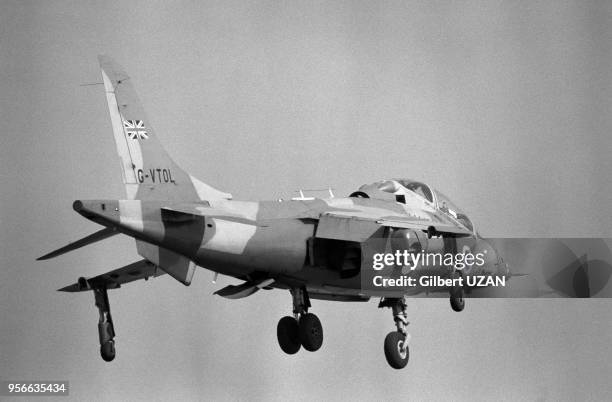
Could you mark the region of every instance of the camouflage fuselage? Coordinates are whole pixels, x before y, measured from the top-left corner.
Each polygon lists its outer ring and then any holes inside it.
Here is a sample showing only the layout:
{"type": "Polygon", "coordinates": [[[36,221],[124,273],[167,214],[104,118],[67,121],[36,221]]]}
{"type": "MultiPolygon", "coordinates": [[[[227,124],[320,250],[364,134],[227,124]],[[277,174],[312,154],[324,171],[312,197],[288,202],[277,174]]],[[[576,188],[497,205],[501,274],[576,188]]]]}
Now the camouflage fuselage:
{"type": "MultiPolygon", "coordinates": [[[[424,210],[412,210],[409,206],[383,200],[360,198],[333,198],[325,199],[254,202],[223,200],[190,204],[194,214],[185,213],[179,206],[175,209],[166,202],[131,200],[103,200],[75,201],[74,209],[87,218],[143,241],[172,251],[190,259],[200,266],[210,270],[242,279],[258,277],[270,277],[277,280],[277,286],[305,286],[323,291],[327,289],[346,294],[362,294],[359,271],[363,264],[371,264],[370,256],[365,248],[359,250],[357,271],[347,277],[343,261],[334,264],[334,247],[315,243],[320,218],[323,213],[342,212],[357,216],[364,214],[382,216],[424,215],[424,210]],[[326,253],[323,257],[316,255],[326,253]]],[[[414,233],[420,240],[419,247],[424,251],[456,251],[459,247],[476,247],[479,240],[475,237],[457,239],[429,238],[423,233],[414,233]]],[[[382,252],[407,246],[392,235],[387,228],[380,227],[371,236],[377,239],[376,246],[382,252]]],[[[439,273],[439,267],[429,267],[430,271],[421,274],[439,273]]]]}

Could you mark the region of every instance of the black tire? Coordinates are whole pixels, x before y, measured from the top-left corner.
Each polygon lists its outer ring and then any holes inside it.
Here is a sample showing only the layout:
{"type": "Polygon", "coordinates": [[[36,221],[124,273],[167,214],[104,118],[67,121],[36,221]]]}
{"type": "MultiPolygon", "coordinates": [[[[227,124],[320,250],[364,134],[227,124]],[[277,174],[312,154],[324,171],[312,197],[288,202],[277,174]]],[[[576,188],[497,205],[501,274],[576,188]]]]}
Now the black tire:
{"type": "Polygon", "coordinates": [[[405,352],[401,353],[401,349],[405,340],[405,336],[399,332],[395,331],[390,333],[385,337],[384,348],[385,356],[388,363],[391,367],[396,369],[400,369],[404,368],[407,364],[409,359],[409,349],[407,346],[405,352]]]}
{"type": "Polygon", "coordinates": [[[451,296],[450,299],[450,304],[452,309],[456,312],[460,312],[464,309],[465,305],[465,300],[462,296],[451,296]]]}
{"type": "Polygon", "coordinates": [[[115,351],[114,341],[108,341],[106,342],[100,346],[100,352],[102,359],[106,361],[106,362],[110,362],[114,360],[116,352],[115,351]]]}
{"type": "Polygon", "coordinates": [[[279,320],[277,327],[277,337],[279,345],[284,352],[291,355],[297,353],[301,347],[298,323],[296,319],[289,316],[285,316],[279,320]]]}
{"type": "MultiPolygon", "coordinates": [[[[451,307],[455,312],[460,312],[464,309],[465,305],[464,295],[464,291],[463,287],[459,286],[458,287],[454,287],[450,289],[450,299],[449,299],[451,307]]],[[[456,271],[452,275],[452,279],[461,278],[461,274],[456,271]]]]}
{"type": "Polygon", "coordinates": [[[464,308],[465,306],[464,291],[462,287],[457,287],[450,290],[450,304],[452,309],[456,312],[461,312],[464,308]]]}
{"type": "Polygon", "coordinates": [[[313,352],[318,350],[322,346],[323,340],[323,329],[319,318],[315,314],[309,313],[301,315],[299,322],[299,336],[302,346],[307,350],[313,352]]]}

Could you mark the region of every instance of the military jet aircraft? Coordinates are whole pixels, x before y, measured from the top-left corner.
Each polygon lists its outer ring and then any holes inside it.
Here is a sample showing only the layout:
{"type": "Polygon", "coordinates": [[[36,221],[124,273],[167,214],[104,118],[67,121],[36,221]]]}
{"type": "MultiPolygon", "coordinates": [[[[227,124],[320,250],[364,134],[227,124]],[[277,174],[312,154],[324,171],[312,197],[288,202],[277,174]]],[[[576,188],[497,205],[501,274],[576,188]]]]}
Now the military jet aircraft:
{"type": "MultiPolygon", "coordinates": [[[[107,56],[98,56],[127,198],[120,200],[76,200],[72,208],[86,218],[103,226],[101,230],[39,258],[48,259],[121,233],[134,238],[141,260],[92,278],[78,278],[77,282],[58,290],[68,292],[92,291],[99,314],[98,326],[101,356],[107,362],[115,358],[115,333],[109,305],[108,290],[136,280],[167,274],[185,285],[191,284],[196,266],[239,279],[243,284],[226,286],[214,293],[230,300],[247,297],[262,289],[284,289],[291,293],[294,314],[281,318],[277,327],[277,336],[281,349],[288,354],[296,354],[302,346],[307,351],[317,351],[323,343],[323,328],[317,316],[309,311],[312,299],[339,301],[367,301],[372,297],[381,296],[379,307],[391,307],[397,330],[388,333],[384,343],[385,356],[392,367],[403,368],[409,359],[406,302],[407,296],[429,291],[448,292],[452,309],[460,312],[464,307],[464,286],[416,287],[411,291],[393,295],[363,286],[364,271],[372,272],[372,255],[378,252],[406,249],[428,251],[486,250],[490,263],[489,273],[507,274],[501,259],[490,245],[478,235],[470,219],[443,194],[421,182],[405,179],[389,179],[366,185],[344,198],[299,197],[289,200],[261,201],[241,201],[200,181],[179,167],[164,150],[134,90],[131,77],[107,56]]],[[[438,272],[450,279],[464,274],[455,269],[437,267],[422,271],[422,275],[438,272]]]]}

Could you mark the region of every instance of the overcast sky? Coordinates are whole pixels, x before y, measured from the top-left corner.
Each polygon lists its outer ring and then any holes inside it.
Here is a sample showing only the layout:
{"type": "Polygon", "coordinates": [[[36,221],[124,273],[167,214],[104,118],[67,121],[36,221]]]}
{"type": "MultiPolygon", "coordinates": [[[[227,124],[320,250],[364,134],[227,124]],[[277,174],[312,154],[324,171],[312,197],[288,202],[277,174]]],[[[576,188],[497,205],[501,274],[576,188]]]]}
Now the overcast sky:
{"type": "Polygon", "coordinates": [[[93,276],[137,260],[133,242],[122,235],[47,262],[35,262],[38,256],[100,228],[72,211],[73,199],[125,198],[103,87],[78,84],[101,82],[96,55],[106,53],[126,68],[162,141],[178,163],[206,182],[241,199],[273,199],[292,196],[295,189],[333,187],[338,196],[348,194],[362,184],[384,178],[404,177],[422,180],[446,193],[467,212],[485,236],[612,236],[612,136],[612,5],[608,2],[306,2],[0,1],[0,236],[0,379],[69,380],[76,400],[261,399],[477,399],[578,400],[610,397],[612,311],[609,300],[469,300],[463,313],[452,313],[447,300],[416,299],[409,304],[412,340],[410,364],[402,372],[389,369],[383,355],[383,337],[394,328],[390,311],[376,309],[376,303],[350,304],[313,301],[313,310],[323,321],[326,339],[320,352],[285,356],[276,342],[276,321],[292,311],[289,292],[263,292],[236,302],[211,295],[231,280],[211,284],[212,273],[200,269],[189,289],[168,277],[131,284],[109,294],[117,333],[117,359],[109,365],[98,357],[97,311],[91,294],[62,294],[54,291],[81,276],[93,276]]]}

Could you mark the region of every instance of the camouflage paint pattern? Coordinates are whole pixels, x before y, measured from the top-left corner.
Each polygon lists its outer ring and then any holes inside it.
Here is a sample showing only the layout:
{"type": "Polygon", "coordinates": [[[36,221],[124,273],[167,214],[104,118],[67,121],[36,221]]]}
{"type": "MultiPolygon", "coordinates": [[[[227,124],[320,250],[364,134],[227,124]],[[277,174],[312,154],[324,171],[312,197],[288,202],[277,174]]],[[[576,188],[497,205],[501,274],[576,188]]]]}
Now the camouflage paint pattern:
{"type": "Polygon", "coordinates": [[[130,77],[107,56],[99,57],[115,140],[128,200],[75,200],[74,209],[87,218],[135,238],[139,254],[184,284],[190,284],[195,265],[244,280],[272,278],[276,287],[307,287],[312,293],[368,296],[362,291],[359,270],[371,266],[372,251],[384,252],[407,247],[407,238],[418,239],[422,250],[457,251],[457,237],[465,247],[473,247],[477,241],[476,236],[451,215],[441,212],[434,198],[429,200],[407,189],[396,181],[388,180],[361,187],[359,196],[340,198],[253,202],[232,200],[231,194],[220,191],[198,180],[180,168],[163,149],[134,90],[130,77]],[[423,233],[434,228],[442,228],[453,236],[444,239],[423,233]]]}

